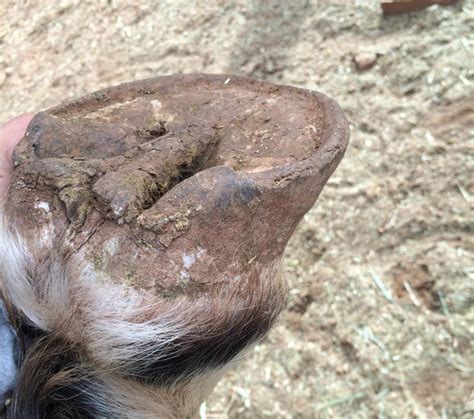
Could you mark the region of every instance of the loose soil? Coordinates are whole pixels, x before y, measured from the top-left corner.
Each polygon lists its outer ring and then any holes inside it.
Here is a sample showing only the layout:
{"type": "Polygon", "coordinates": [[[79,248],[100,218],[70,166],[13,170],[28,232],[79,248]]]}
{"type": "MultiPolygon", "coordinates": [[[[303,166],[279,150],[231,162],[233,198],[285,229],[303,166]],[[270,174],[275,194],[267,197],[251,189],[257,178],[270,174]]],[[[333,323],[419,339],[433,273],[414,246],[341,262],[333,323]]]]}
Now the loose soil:
{"type": "Polygon", "coordinates": [[[38,1],[33,4],[6,0],[0,6],[0,120],[5,120],[22,112],[43,110],[67,99],[122,82],[178,72],[238,73],[274,82],[319,90],[337,99],[351,122],[351,141],[345,157],[314,207],[304,218],[287,249],[283,267],[290,286],[290,305],[269,337],[259,345],[238,369],[228,374],[202,409],[202,418],[420,417],[471,417],[474,413],[474,358],[472,343],[474,318],[473,159],[474,95],[473,91],[474,1],[460,1],[454,6],[434,8],[384,19],[377,0],[214,1],[162,0],[124,6],[117,1],[38,1]]]}

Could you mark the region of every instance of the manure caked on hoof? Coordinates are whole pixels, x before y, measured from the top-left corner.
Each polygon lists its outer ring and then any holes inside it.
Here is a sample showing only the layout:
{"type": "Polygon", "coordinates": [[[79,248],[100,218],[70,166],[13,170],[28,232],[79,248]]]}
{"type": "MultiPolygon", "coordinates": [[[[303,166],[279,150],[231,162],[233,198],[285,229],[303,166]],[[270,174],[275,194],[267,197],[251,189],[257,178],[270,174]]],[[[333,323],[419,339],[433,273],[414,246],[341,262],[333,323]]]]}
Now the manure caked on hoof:
{"type": "MultiPolygon", "coordinates": [[[[63,387],[67,394],[77,395],[77,404],[90,404],[99,416],[103,407],[115,406],[117,416],[146,417],[184,417],[193,412],[218,379],[218,371],[268,331],[286,302],[285,284],[279,274],[279,262],[289,238],[305,213],[310,209],[344,153],[348,138],[348,124],[336,102],[321,94],[286,86],[280,86],[235,76],[197,75],[166,76],[110,88],[38,114],[14,153],[15,170],[4,208],[3,237],[0,250],[4,271],[1,287],[22,321],[46,338],[27,351],[14,397],[16,409],[26,409],[25,400],[18,395],[41,389],[56,372],[49,370],[41,376],[43,365],[34,357],[37,350],[54,354],[54,347],[69,348],[64,364],[86,373],[88,379],[63,387]],[[136,385],[143,386],[143,398],[135,401],[136,385]],[[32,381],[27,366],[41,372],[32,381]],[[85,394],[94,393],[94,398],[83,400],[85,394]]],[[[56,388],[40,399],[33,395],[30,402],[40,404],[43,412],[60,411],[61,390],[56,388]]],[[[67,408],[74,409],[74,400],[67,408]]]]}

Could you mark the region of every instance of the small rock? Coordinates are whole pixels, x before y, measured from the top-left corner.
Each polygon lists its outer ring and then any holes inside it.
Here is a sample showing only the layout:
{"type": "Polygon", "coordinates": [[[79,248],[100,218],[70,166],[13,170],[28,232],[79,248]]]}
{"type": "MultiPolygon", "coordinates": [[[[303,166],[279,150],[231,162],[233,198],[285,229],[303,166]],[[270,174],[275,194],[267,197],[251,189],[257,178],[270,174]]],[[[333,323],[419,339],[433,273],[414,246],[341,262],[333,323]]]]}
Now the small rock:
{"type": "Polygon", "coordinates": [[[375,63],[377,59],[377,55],[374,53],[368,52],[364,52],[366,53],[360,53],[356,55],[355,55],[353,59],[357,69],[360,70],[366,70],[372,67],[375,63]]]}

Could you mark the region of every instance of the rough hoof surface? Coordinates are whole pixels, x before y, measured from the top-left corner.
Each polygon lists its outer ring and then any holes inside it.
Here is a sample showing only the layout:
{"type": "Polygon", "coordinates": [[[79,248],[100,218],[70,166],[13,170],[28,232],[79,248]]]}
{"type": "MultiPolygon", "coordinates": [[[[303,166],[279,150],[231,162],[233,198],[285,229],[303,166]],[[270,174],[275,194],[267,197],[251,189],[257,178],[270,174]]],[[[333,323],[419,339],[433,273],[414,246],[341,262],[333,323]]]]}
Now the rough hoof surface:
{"type": "Polygon", "coordinates": [[[54,248],[68,258],[81,279],[119,283],[154,294],[167,295],[195,289],[211,284],[235,280],[254,263],[266,265],[280,257],[288,240],[304,213],[310,209],[328,178],[342,157],[348,140],[348,124],[335,102],[321,94],[291,87],[279,86],[236,76],[181,75],[163,77],[112,87],[38,114],[31,123],[14,156],[16,166],[5,209],[8,217],[30,243],[34,243],[40,258],[54,248]]]}

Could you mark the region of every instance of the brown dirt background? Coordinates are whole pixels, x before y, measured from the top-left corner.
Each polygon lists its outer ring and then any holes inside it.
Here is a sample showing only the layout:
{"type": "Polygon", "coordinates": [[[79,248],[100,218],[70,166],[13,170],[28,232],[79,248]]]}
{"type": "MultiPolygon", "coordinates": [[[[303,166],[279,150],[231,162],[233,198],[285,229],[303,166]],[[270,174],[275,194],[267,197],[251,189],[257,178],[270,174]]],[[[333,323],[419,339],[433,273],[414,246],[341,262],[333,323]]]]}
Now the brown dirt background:
{"type": "Polygon", "coordinates": [[[337,99],[351,122],[351,141],[345,158],[327,185],[314,209],[307,215],[294,236],[284,259],[284,272],[291,286],[289,306],[274,331],[236,370],[227,375],[201,410],[201,417],[214,418],[400,418],[474,418],[474,356],[472,345],[474,330],[474,241],[473,237],[474,175],[474,1],[460,1],[456,6],[436,7],[408,15],[383,18],[377,1],[260,0],[206,1],[166,0],[141,2],[95,1],[0,1],[0,121],[20,113],[45,109],[69,98],[122,82],[176,72],[233,72],[276,82],[319,90],[337,99]],[[365,71],[356,71],[353,55],[367,52],[377,55],[375,66],[365,71]]]}

